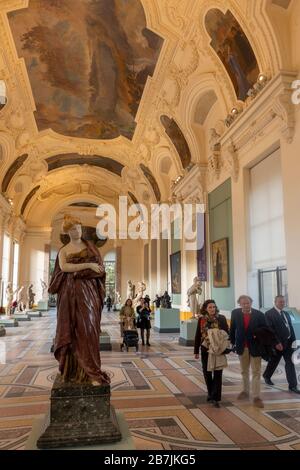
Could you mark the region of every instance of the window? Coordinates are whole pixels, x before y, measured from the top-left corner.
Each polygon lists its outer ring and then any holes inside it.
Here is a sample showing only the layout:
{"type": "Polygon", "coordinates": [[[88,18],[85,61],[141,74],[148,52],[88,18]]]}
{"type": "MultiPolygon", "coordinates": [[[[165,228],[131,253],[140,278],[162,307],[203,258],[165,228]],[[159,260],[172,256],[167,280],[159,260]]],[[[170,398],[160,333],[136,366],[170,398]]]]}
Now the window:
{"type": "Polygon", "coordinates": [[[4,308],[6,305],[6,298],[5,291],[6,293],[7,284],[9,280],[9,273],[10,253],[10,237],[6,234],[4,234],[3,243],[3,248],[2,269],[2,282],[4,297],[4,308]]]}
{"type": "Polygon", "coordinates": [[[16,290],[18,286],[18,282],[19,264],[19,243],[15,242],[14,241],[13,250],[13,280],[12,278],[13,284],[13,290],[16,290]]]}
{"type": "Polygon", "coordinates": [[[280,291],[287,296],[287,285],[283,286],[283,279],[276,278],[282,274],[286,278],[286,271],[284,271],[286,263],[283,197],[280,155],[280,151],[278,150],[250,169],[250,222],[249,226],[250,232],[250,251],[249,282],[249,293],[254,299],[255,303],[269,306],[273,304],[274,296],[280,291]]]}
{"type": "Polygon", "coordinates": [[[111,295],[109,296],[113,299],[111,300],[114,301],[116,288],[116,253],[114,251],[107,253],[104,257],[104,264],[106,272],[106,284],[105,282],[106,290],[106,296],[111,295]]]}
{"type": "Polygon", "coordinates": [[[259,270],[259,307],[270,309],[273,305],[275,296],[280,295],[284,295],[286,305],[288,305],[287,278],[287,269],[278,267],[272,270],[259,270]]]}

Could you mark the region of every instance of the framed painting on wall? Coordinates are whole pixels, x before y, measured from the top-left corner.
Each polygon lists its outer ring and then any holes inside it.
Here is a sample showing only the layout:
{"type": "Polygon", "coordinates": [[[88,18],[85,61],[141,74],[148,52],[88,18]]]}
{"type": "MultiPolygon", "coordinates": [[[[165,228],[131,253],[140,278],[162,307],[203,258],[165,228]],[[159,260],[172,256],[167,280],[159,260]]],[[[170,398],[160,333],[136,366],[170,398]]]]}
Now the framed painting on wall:
{"type": "Polygon", "coordinates": [[[181,253],[180,251],[170,255],[171,277],[171,285],[172,293],[175,294],[181,294],[181,253]]]}
{"type": "Polygon", "coordinates": [[[218,288],[229,287],[229,261],[228,242],[228,238],[224,238],[219,240],[212,243],[212,251],[213,283],[213,287],[218,288]]]}

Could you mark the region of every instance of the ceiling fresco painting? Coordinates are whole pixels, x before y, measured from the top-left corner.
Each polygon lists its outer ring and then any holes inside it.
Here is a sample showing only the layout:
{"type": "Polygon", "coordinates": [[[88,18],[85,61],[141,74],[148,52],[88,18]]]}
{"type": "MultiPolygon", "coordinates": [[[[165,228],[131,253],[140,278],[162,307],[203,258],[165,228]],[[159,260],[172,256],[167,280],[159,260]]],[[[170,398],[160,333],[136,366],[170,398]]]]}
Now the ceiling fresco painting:
{"type": "Polygon", "coordinates": [[[11,29],[19,57],[24,58],[36,105],[35,120],[40,131],[50,128],[58,133],[69,136],[97,139],[112,139],[121,135],[132,139],[136,125],[135,118],[148,75],[152,76],[159,56],[163,41],[161,37],[146,28],[145,13],[139,0],[30,0],[28,8],[10,12],[8,16],[11,29]]]}
{"type": "Polygon", "coordinates": [[[32,198],[40,188],[40,185],[39,185],[35,187],[31,190],[31,191],[26,197],[23,202],[21,209],[21,215],[23,215],[28,204],[32,198]]]}
{"type": "Polygon", "coordinates": [[[225,15],[219,9],[212,9],[207,14],[205,20],[206,28],[212,40],[211,45],[220,58],[230,77],[235,89],[238,100],[246,101],[248,91],[256,83],[259,73],[259,67],[255,55],[247,37],[242,29],[240,25],[230,11],[228,10],[225,15]]]}
{"type": "Polygon", "coordinates": [[[191,162],[191,153],[189,147],[183,134],[181,130],[177,124],[174,119],[170,119],[167,115],[162,115],[160,119],[162,124],[164,127],[166,133],[172,142],[176,149],[181,160],[182,165],[184,169],[188,167],[191,162]]]}
{"type": "Polygon", "coordinates": [[[9,185],[9,184],[13,177],[16,173],[22,166],[28,158],[28,154],[24,154],[20,156],[19,156],[11,165],[7,171],[3,179],[1,188],[3,193],[5,193],[9,185]]]}
{"type": "Polygon", "coordinates": [[[153,174],[150,169],[143,164],[140,164],[140,167],[143,172],[144,175],[149,182],[152,188],[156,198],[157,202],[160,202],[161,200],[161,193],[157,182],[153,174]]]}
{"type": "Polygon", "coordinates": [[[105,169],[121,177],[121,173],[124,166],[120,163],[110,158],[99,156],[84,156],[74,153],[69,154],[65,154],[57,155],[47,158],[46,161],[48,165],[48,171],[52,171],[66,166],[73,165],[85,165],[83,164],[94,166],[105,169]]]}

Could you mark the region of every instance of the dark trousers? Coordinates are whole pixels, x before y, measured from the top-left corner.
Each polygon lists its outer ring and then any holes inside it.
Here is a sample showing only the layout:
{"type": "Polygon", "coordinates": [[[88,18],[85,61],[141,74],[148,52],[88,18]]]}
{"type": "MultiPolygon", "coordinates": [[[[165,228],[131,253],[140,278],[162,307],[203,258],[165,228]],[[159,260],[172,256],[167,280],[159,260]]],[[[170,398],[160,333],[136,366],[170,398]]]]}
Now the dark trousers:
{"type": "Polygon", "coordinates": [[[284,358],[285,362],[285,367],[286,377],[290,388],[297,387],[297,378],[296,374],[295,367],[292,361],[292,357],[293,351],[291,347],[287,347],[282,351],[276,351],[276,355],[272,356],[272,357],[268,362],[266,369],[263,375],[264,378],[270,379],[274,373],[282,357],[284,358]]]}
{"type": "Polygon", "coordinates": [[[208,397],[215,401],[221,401],[222,385],[222,376],[223,370],[207,371],[208,359],[208,351],[205,347],[201,347],[201,357],[203,373],[207,388],[208,392],[208,397]]]}
{"type": "MultiPolygon", "coordinates": [[[[141,328],[141,337],[143,346],[145,344],[144,333],[145,329],[143,328],[141,328]]],[[[149,343],[150,335],[150,329],[146,329],[146,336],[147,344],[149,343]]]]}

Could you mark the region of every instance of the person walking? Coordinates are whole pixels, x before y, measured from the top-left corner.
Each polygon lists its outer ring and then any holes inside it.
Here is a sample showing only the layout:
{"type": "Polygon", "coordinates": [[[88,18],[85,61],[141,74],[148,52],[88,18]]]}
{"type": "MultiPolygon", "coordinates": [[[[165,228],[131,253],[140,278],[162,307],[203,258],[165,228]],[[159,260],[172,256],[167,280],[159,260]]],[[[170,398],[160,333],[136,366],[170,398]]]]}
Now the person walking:
{"type": "Polygon", "coordinates": [[[194,349],[195,359],[199,359],[199,351],[201,347],[201,353],[202,369],[208,392],[207,401],[213,403],[215,407],[219,408],[221,399],[222,387],[222,378],[223,368],[227,366],[227,360],[224,352],[229,352],[229,330],[226,318],[220,314],[214,300],[206,300],[201,308],[200,317],[198,321],[195,338],[194,349]]]}
{"type": "Polygon", "coordinates": [[[274,307],[265,313],[266,323],[273,332],[276,338],[277,343],[275,347],[277,352],[271,357],[263,374],[263,377],[267,385],[274,385],[271,379],[282,357],[284,358],[286,376],[290,391],[300,395],[300,391],[297,386],[297,377],[294,364],[292,360],[293,350],[292,345],[296,338],[290,316],[284,309],[285,305],[285,298],[281,295],[275,296],[274,307]]]}
{"type": "Polygon", "coordinates": [[[252,374],[252,381],[253,403],[256,407],[263,408],[264,404],[260,397],[261,363],[261,353],[260,346],[255,336],[255,330],[266,326],[265,315],[261,312],[252,308],[253,300],[247,295],[241,295],[238,300],[239,308],[233,310],[231,315],[230,336],[230,340],[239,357],[243,384],[243,390],[238,396],[239,401],[240,400],[249,398],[250,388],[250,380],[249,375],[251,366],[252,374]]]}
{"type": "Polygon", "coordinates": [[[148,303],[145,302],[144,298],[141,298],[140,303],[136,310],[138,315],[137,323],[137,327],[140,328],[141,333],[142,345],[145,345],[145,340],[144,333],[146,329],[146,345],[150,347],[150,341],[149,343],[150,337],[151,322],[150,320],[151,310],[148,303]]]}

